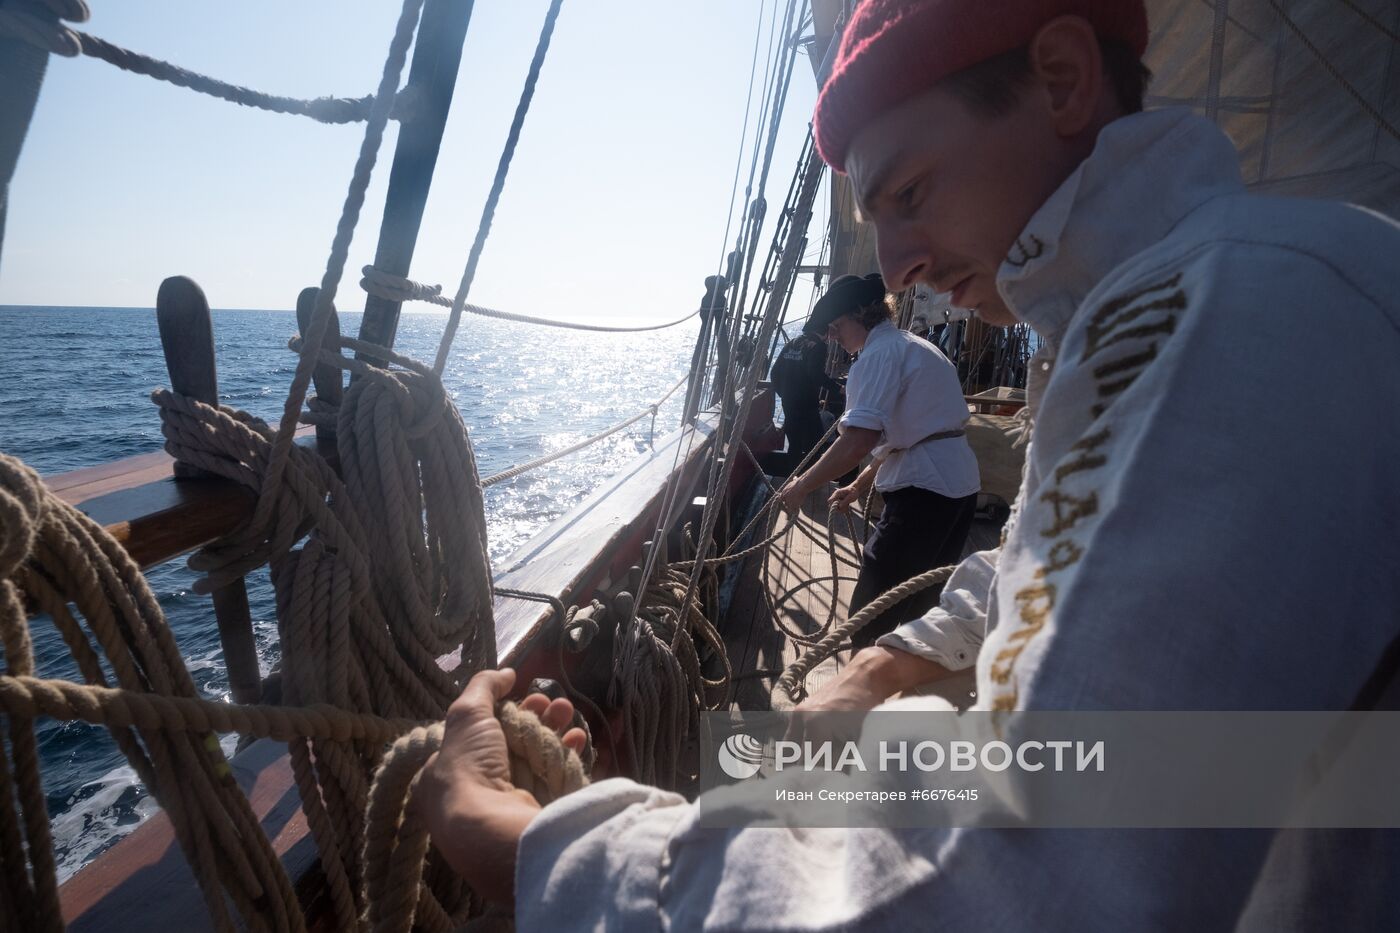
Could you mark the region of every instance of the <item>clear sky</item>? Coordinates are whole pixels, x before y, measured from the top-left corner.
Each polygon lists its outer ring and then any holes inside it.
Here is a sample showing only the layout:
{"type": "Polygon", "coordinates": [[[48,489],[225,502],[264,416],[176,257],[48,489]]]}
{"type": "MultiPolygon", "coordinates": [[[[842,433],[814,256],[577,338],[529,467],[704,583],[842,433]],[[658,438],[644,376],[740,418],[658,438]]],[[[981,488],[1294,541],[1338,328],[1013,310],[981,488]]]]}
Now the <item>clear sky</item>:
{"type": "MultiPolygon", "coordinates": [[[[757,85],[761,85],[772,0],[566,0],[470,300],[519,313],[609,321],[669,320],[695,308],[721,251],[757,25],[764,21],[757,85]]],[[[364,125],[337,126],[240,107],[89,60],[54,57],[10,192],[10,209],[0,270],[0,304],[151,306],[162,277],[185,273],[200,283],[215,308],[291,308],[300,288],[319,282],[364,125]]],[[[238,84],[292,97],[363,96],[377,83],[399,4],[393,0],[203,3],[180,0],[92,0],[93,20],[80,28],[123,46],[238,84]]],[[[478,0],[411,275],[454,293],[544,16],[548,0],[478,0]]],[[[769,227],[783,202],[816,95],[811,66],[803,54],[798,62],[769,185],[769,227]]],[[[338,307],[362,309],[358,270],[373,257],[395,135],[392,123],[354,241],[338,307]]]]}

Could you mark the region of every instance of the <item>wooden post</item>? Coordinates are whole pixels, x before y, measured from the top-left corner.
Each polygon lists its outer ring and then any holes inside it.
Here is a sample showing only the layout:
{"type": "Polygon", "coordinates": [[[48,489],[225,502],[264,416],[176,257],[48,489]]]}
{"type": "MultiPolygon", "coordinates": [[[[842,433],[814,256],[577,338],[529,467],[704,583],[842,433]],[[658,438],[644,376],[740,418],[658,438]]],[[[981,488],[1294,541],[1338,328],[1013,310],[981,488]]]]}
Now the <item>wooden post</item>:
{"type": "MultiPolygon", "coordinates": [[[[218,405],[217,378],[211,316],[208,303],[200,287],[188,277],[171,277],[162,282],[157,297],[157,318],[162,345],[173,390],[211,405],[218,405]]],[[[223,646],[232,696],[237,703],[257,703],[261,695],[260,674],[245,583],[241,579],[213,591],[212,598],[221,642],[223,646]]],[[[189,465],[177,463],[175,469],[176,478],[197,479],[202,473],[189,465]]]]}
{"type": "MultiPolygon", "coordinates": [[[[339,408],[343,398],[343,374],[341,368],[328,364],[318,364],[312,373],[317,398],[321,401],[339,408]]],[[[304,335],[309,327],[319,293],[318,287],[306,287],[299,294],[296,307],[296,314],[299,331],[304,335]]],[[[334,425],[317,424],[316,431],[319,452],[334,464],[337,458],[336,430],[334,425]]],[[[336,310],[332,302],[322,347],[333,352],[339,352],[340,329],[336,310]]]]}
{"type": "MultiPolygon", "coordinates": [[[[464,39],[473,7],[473,0],[427,0],[424,6],[408,82],[418,104],[414,119],[401,125],[391,170],[374,266],[383,271],[407,278],[440,146],[444,125],[455,88],[464,39]]],[[[392,349],[402,303],[370,295],[367,299],[359,333],[359,339],[392,349]]]]}

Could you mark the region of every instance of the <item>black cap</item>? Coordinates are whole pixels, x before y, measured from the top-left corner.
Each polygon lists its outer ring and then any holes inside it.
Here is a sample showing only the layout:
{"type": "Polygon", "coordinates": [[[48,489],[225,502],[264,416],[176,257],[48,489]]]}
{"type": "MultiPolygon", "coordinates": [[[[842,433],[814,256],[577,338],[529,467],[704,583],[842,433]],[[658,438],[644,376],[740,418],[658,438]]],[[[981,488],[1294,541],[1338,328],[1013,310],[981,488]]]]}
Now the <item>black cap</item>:
{"type": "Polygon", "coordinates": [[[820,337],[824,335],[831,323],[843,315],[855,313],[883,299],[886,293],[885,283],[880,273],[872,273],[863,277],[852,274],[843,275],[833,281],[823,296],[819,299],[803,329],[804,333],[820,337]]]}

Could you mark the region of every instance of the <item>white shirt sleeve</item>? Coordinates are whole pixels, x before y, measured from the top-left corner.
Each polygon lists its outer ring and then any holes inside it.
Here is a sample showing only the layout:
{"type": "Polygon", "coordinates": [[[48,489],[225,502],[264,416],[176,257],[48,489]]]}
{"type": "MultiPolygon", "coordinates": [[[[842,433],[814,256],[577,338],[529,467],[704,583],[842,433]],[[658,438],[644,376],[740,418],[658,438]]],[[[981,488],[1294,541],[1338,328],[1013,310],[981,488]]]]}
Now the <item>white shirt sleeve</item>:
{"type": "Polygon", "coordinates": [[[889,425],[900,391],[901,380],[899,368],[884,347],[871,347],[861,356],[848,375],[846,407],[840,420],[841,429],[853,427],[885,432],[889,425]]]}
{"type": "Polygon", "coordinates": [[[959,564],[945,586],[938,605],[923,616],[905,623],[878,640],[876,644],[904,651],[938,663],[951,671],[964,670],[974,665],[986,634],[987,609],[995,578],[999,549],[973,553],[959,564]]]}
{"type": "MultiPolygon", "coordinates": [[[[547,806],[530,824],[519,845],[516,882],[516,926],[520,930],[639,931],[809,931],[941,931],[1041,929],[1051,931],[1114,929],[1232,929],[1271,840],[1266,832],[1211,833],[1203,846],[1198,833],[1163,830],[1014,830],[831,828],[709,828],[699,825],[699,808],[678,795],[613,778],[585,788],[547,806]]],[[[896,701],[902,710],[947,710],[942,700],[921,696],[896,701]]]]}

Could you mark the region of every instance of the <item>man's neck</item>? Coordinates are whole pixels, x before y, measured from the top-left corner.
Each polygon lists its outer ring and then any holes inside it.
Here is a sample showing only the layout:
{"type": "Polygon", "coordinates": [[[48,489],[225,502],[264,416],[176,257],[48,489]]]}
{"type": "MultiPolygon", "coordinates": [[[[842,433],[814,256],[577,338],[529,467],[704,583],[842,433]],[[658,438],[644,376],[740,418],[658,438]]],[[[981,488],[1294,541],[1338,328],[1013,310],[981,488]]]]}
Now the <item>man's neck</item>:
{"type": "Polygon", "coordinates": [[[1216,127],[1184,110],[1164,110],[1121,118],[1102,130],[1092,155],[1082,163],[1033,216],[999,270],[998,288],[1011,311],[1053,345],[1059,342],[1080,304],[1110,271],[1166,236],[1181,219],[1211,198],[1242,191],[1237,154],[1227,138],[1216,127]]]}

